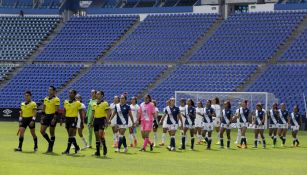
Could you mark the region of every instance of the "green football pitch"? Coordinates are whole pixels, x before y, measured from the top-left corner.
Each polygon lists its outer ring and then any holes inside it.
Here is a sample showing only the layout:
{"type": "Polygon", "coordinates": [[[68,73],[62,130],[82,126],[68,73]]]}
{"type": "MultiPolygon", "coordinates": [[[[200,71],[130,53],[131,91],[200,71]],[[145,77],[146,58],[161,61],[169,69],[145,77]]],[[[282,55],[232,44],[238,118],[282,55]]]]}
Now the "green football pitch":
{"type": "MultiPolygon", "coordinates": [[[[280,140],[277,148],[271,148],[271,140],[266,133],[266,139],[268,143],[267,149],[262,149],[261,144],[258,149],[252,149],[250,144],[248,149],[237,149],[234,143],[236,130],[232,129],[232,149],[228,149],[220,150],[216,144],[211,151],[205,150],[205,145],[196,145],[194,151],[182,151],[170,152],[164,147],[156,147],[153,152],[138,152],[139,148],[129,148],[128,153],[115,153],[113,148],[111,148],[112,142],[111,128],[107,128],[107,143],[109,151],[107,159],[98,158],[91,156],[95,150],[91,149],[84,150],[76,155],[61,155],[61,153],[66,147],[67,138],[64,127],[58,126],[56,132],[56,141],[54,150],[55,154],[45,154],[48,145],[39,132],[39,124],[36,125],[39,144],[39,150],[35,154],[33,151],[33,141],[28,129],[26,132],[24,144],[22,153],[12,151],[18,144],[18,138],[16,135],[18,122],[0,122],[0,175],[35,175],[39,174],[44,175],[89,174],[93,175],[96,174],[135,174],[133,175],[142,174],[167,174],[171,175],[190,174],[248,174],[276,174],[281,175],[285,174],[289,175],[293,174],[302,175],[307,173],[307,132],[300,132],[299,137],[301,144],[300,148],[291,148],[292,140],[290,131],[287,136],[287,143],[285,147],[279,147],[280,140]]],[[[248,132],[248,142],[251,144],[253,140],[252,132],[248,132]]],[[[180,145],[180,139],[177,135],[176,143],[177,147],[180,145]]],[[[79,137],[76,138],[80,146],[82,142],[79,137]]],[[[138,131],[139,143],[139,147],[142,142],[138,131]]],[[[161,137],[161,130],[159,127],[159,142],[161,137]]],[[[216,143],[216,132],[213,138],[216,143]]],[[[87,135],[87,128],[83,131],[87,135]]],[[[126,136],[128,139],[128,132],[126,136]]]]}

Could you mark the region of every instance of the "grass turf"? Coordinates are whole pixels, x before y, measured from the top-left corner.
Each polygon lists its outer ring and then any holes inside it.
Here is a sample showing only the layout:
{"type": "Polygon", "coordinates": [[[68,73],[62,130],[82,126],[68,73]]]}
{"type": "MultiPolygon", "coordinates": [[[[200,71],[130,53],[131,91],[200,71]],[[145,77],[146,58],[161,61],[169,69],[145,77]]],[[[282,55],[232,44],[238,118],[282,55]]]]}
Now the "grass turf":
{"type": "MultiPolygon", "coordinates": [[[[57,126],[54,154],[44,154],[47,148],[47,143],[39,132],[39,124],[36,125],[36,132],[38,136],[39,148],[39,152],[33,153],[33,141],[28,128],[26,131],[25,139],[22,153],[14,152],[13,148],[17,147],[18,143],[18,138],[16,135],[18,122],[0,122],[0,175],[14,175],[19,174],[26,175],[30,174],[33,175],[37,174],[50,175],[59,174],[63,175],[70,174],[124,174],[128,175],[147,174],[174,174],[178,175],[183,174],[244,174],[277,174],[281,175],[285,174],[289,175],[294,174],[305,174],[307,171],[306,162],[307,164],[307,147],[305,146],[307,142],[307,132],[299,132],[299,138],[302,145],[298,148],[291,148],[292,140],[291,133],[288,131],[286,147],[271,148],[271,140],[266,132],[266,139],[268,143],[267,149],[262,149],[261,145],[256,149],[249,148],[245,150],[237,149],[234,143],[236,130],[232,130],[231,150],[220,150],[217,145],[213,145],[213,149],[209,151],[205,149],[205,145],[195,145],[195,151],[183,151],[171,152],[167,151],[165,147],[156,147],[153,152],[138,152],[139,148],[129,148],[128,153],[114,153],[114,149],[111,148],[112,140],[111,128],[107,128],[107,142],[109,153],[107,159],[98,158],[91,156],[95,150],[89,149],[82,151],[76,155],[61,155],[61,152],[65,150],[67,142],[67,136],[64,127],[57,126]]],[[[253,136],[251,131],[247,135],[250,145],[253,141],[253,136]]],[[[179,133],[178,131],[176,142],[177,148],[180,144],[179,133]]],[[[139,145],[143,142],[138,131],[139,145]]],[[[78,144],[82,146],[81,138],[77,137],[78,144]]],[[[217,142],[215,132],[213,138],[213,143],[217,142]]],[[[161,138],[161,130],[159,127],[159,142],[161,138]]],[[[127,141],[129,144],[128,132],[126,134],[127,141]]],[[[87,128],[83,133],[87,134],[87,128]]],[[[280,140],[278,140],[278,147],[280,144],[280,140]]]]}

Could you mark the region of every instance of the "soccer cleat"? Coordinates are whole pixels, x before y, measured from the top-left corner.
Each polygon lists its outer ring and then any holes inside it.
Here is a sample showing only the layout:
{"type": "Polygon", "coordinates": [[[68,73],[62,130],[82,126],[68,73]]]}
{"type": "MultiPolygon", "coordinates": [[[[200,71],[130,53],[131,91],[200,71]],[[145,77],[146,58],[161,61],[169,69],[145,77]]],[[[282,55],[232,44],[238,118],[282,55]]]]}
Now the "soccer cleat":
{"type": "Polygon", "coordinates": [[[257,149],[258,147],[257,146],[253,146],[252,148],[257,149]]]}
{"type": "Polygon", "coordinates": [[[247,147],[244,143],[243,145],[241,145],[242,150],[243,149],[247,149],[247,147]]]}
{"type": "Polygon", "coordinates": [[[22,149],[20,148],[15,148],[14,151],[17,152],[22,152],[22,149]]]}
{"type": "Polygon", "coordinates": [[[106,159],[108,157],[105,155],[103,155],[102,158],[106,159]]]}
{"type": "Polygon", "coordinates": [[[176,148],[175,147],[171,147],[170,151],[176,151],[176,148]]]}
{"type": "Polygon", "coordinates": [[[38,147],[36,145],[34,148],[34,152],[37,152],[38,151],[38,147]]]}
{"type": "Polygon", "coordinates": [[[159,146],[165,146],[165,144],[164,143],[160,143],[159,146]]]}
{"type": "Polygon", "coordinates": [[[224,149],[224,146],[221,146],[218,148],[223,149],[224,149]]]}
{"type": "Polygon", "coordinates": [[[237,145],[237,148],[242,148],[242,145],[237,145]]]}
{"type": "Polygon", "coordinates": [[[62,152],[62,155],[68,155],[69,153],[69,151],[65,150],[67,151],[62,152]]]}
{"type": "Polygon", "coordinates": [[[185,150],[185,148],[180,147],[177,149],[181,150],[185,150]]]}
{"type": "Polygon", "coordinates": [[[153,151],[154,144],[152,142],[150,145],[150,151],[153,151]]]}
{"type": "Polygon", "coordinates": [[[234,144],[238,144],[238,141],[235,141],[234,144]]]}
{"type": "Polygon", "coordinates": [[[264,143],[263,148],[264,149],[266,149],[266,145],[264,143]]]}
{"type": "Polygon", "coordinates": [[[217,143],[216,141],[216,145],[220,145],[220,144],[219,140],[217,143]]]}
{"type": "Polygon", "coordinates": [[[120,152],[119,148],[116,148],[115,151],[116,153],[120,152]]]}
{"type": "Polygon", "coordinates": [[[126,148],[128,147],[124,148],[124,153],[127,153],[128,152],[128,148],[126,148]]]}
{"type": "Polygon", "coordinates": [[[80,151],[80,147],[78,145],[75,149],[75,154],[76,154],[80,151]]]}
{"type": "Polygon", "coordinates": [[[171,151],[171,147],[169,146],[167,146],[167,148],[170,152],[171,151]]]}
{"type": "Polygon", "coordinates": [[[143,148],[142,147],[139,151],[143,152],[147,151],[143,148]]]}
{"type": "Polygon", "coordinates": [[[100,153],[95,152],[92,156],[100,157],[100,153]]]}
{"type": "Polygon", "coordinates": [[[189,151],[194,151],[194,149],[192,148],[190,148],[189,151]]]}

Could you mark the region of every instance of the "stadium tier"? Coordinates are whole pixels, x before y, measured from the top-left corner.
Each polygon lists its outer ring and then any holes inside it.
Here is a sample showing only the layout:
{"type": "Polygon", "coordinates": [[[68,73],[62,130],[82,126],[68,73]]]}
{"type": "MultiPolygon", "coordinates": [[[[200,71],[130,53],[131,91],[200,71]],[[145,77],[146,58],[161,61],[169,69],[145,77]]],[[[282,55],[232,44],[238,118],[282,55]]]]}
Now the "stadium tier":
{"type": "Polygon", "coordinates": [[[260,91],[273,93],[278,98],[280,103],[286,103],[288,111],[292,109],[295,104],[299,105],[301,112],[305,109],[304,94],[306,97],[307,91],[306,92],[307,82],[307,65],[301,64],[303,65],[292,65],[286,64],[288,65],[270,65],[266,71],[257,79],[249,89],[250,92],[256,92],[260,91]]]}
{"type": "Polygon", "coordinates": [[[128,92],[129,97],[136,96],[141,92],[147,88],[149,84],[156,80],[161,73],[167,69],[167,66],[163,65],[111,65],[105,64],[107,65],[95,65],[80,79],[74,83],[63,92],[60,96],[61,99],[68,99],[68,91],[71,89],[76,89],[83,98],[83,100],[88,100],[90,97],[90,93],[92,89],[103,90],[105,93],[106,100],[110,103],[112,103],[114,95],[119,95],[125,92],[128,92]]]}
{"type": "Polygon", "coordinates": [[[60,96],[61,99],[68,99],[68,91],[71,89],[76,89],[83,98],[84,102],[90,98],[90,93],[92,89],[101,90],[105,91],[105,99],[110,103],[112,103],[114,95],[120,95],[124,93],[124,92],[128,92],[129,97],[136,96],[146,88],[147,88],[149,84],[153,82],[161,73],[167,69],[167,65],[120,65],[95,65],[80,79],[74,83],[63,92],[60,96]]]}
{"type": "Polygon", "coordinates": [[[108,16],[76,17],[72,17],[65,25],[58,35],[53,39],[36,59],[38,61],[95,61],[99,55],[106,50],[110,48],[113,43],[117,40],[138,20],[138,16],[125,16],[122,15],[118,16],[108,16]]]}
{"type": "Polygon", "coordinates": [[[30,16],[25,17],[7,16],[1,16],[0,19],[0,60],[11,61],[20,61],[24,60],[27,56],[31,55],[33,51],[37,48],[40,43],[56,26],[60,19],[59,17],[28,17],[30,16]]]}
{"type": "Polygon", "coordinates": [[[106,60],[111,61],[145,61],[150,62],[154,61],[169,62],[177,61],[187,50],[191,48],[198,38],[206,32],[218,17],[218,15],[212,14],[163,14],[161,15],[150,15],[139,25],[135,31],[128,36],[128,38],[113,50],[106,60]]]}
{"type": "Polygon", "coordinates": [[[59,8],[61,0],[44,0],[40,1],[26,0],[3,0],[1,1],[0,2],[0,7],[5,8],[26,8],[24,9],[31,8],[38,8],[36,7],[43,8],[59,8]]]}
{"type": "Polygon", "coordinates": [[[4,87],[0,91],[0,98],[5,100],[0,101],[0,108],[20,108],[21,99],[23,99],[24,94],[25,90],[31,90],[33,94],[33,101],[40,102],[44,97],[48,95],[47,89],[51,85],[55,86],[56,88],[60,88],[77,74],[83,66],[81,65],[68,65],[46,64],[31,64],[25,66],[22,71],[21,71],[4,87]]]}
{"type": "Polygon", "coordinates": [[[307,48],[306,50],[307,45],[306,40],[307,42],[307,28],[305,28],[304,33],[303,33],[299,36],[298,37],[288,49],[282,56],[282,57],[278,59],[281,61],[307,61],[307,48]]]}
{"type": "Polygon", "coordinates": [[[268,12],[246,13],[232,15],[226,20],[223,23],[215,33],[192,57],[191,61],[264,61],[270,58],[272,55],[287,38],[298,24],[303,20],[307,13],[305,12],[294,12],[289,11],[285,12],[268,12]]]}
{"type": "Polygon", "coordinates": [[[177,67],[176,67],[175,71],[165,80],[149,93],[153,96],[154,99],[157,99],[159,109],[162,109],[165,105],[166,100],[173,96],[175,91],[216,91],[223,92],[221,91],[231,92],[235,91],[240,84],[244,83],[251,73],[253,73],[257,67],[257,65],[182,65],[177,67]]]}
{"type": "Polygon", "coordinates": [[[0,64],[0,80],[4,80],[4,79],[7,75],[9,72],[13,71],[13,70],[15,66],[14,64],[0,64]]]}

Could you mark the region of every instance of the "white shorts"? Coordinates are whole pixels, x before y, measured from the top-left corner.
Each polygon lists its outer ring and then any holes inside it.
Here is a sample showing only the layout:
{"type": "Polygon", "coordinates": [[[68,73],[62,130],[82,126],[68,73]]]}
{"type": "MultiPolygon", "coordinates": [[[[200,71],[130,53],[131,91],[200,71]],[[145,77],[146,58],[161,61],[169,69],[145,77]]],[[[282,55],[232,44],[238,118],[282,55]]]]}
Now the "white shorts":
{"type": "Polygon", "coordinates": [[[81,118],[79,116],[78,118],[76,127],[79,128],[81,128],[81,118]]]}
{"type": "Polygon", "coordinates": [[[247,122],[245,123],[237,123],[237,128],[247,128],[248,127],[248,123],[247,122]]]}
{"type": "Polygon", "coordinates": [[[278,124],[269,124],[269,128],[271,129],[275,129],[278,128],[278,124]]]}
{"type": "Polygon", "coordinates": [[[212,131],[214,127],[213,121],[212,123],[204,123],[203,130],[208,131],[212,131]]]}
{"type": "Polygon", "coordinates": [[[168,129],[172,131],[179,129],[178,128],[178,124],[168,124],[168,129]]]}
{"type": "MultiPolygon", "coordinates": [[[[128,126],[129,128],[133,126],[132,123],[130,116],[128,119],[128,126]]],[[[134,119],[134,123],[136,123],[137,119],[134,119]]]]}
{"type": "Polygon", "coordinates": [[[163,123],[162,128],[169,128],[169,125],[167,123],[167,118],[164,118],[164,119],[163,123]]]}
{"type": "Polygon", "coordinates": [[[220,121],[220,117],[216,117],[213,122],[214,127],[220,127],[221,123],[220,121]]]}
{"type": "Polygon", "coordinates": [[[278,124],[278,128],[283,129],[287,129],[288,128],[288,124],[278,124]]]}
{"type": "Polygon", "coordinates": [[[298,131],[300,127],[301,126],[291,126],[291,130],[294,131],[298,131]]]}
{"type": "Polygon", "coordinates": [[[117,126],[117,116],[115,115],[111,121],[110,127],[111,126],[112,127],[117,126]]]}
{"type": "Polygon", "coordinates": [[[195,128],[195,125],[188,124],[184,124],[184,128],[193,129],[195,128]]]}
{"type": "Polygon", "coordinates": [[[196,118],[195,121],[195,127],[198,128],[203,128],[203,120],[200,118],[196,118]]]}
{"type": "Polygon", "coordinates": [[[231,124],[227,124],[221,123],[221,128],[229,129],[233,128],[231,126],[231,124]]]}
{"type": "Polygon", "coordinates": [[[256,125],[255,124],[254,129],[264,129],[266,127],[263,125],[256,125]]]}
{"type": "Polygon", "coordinates": [[[117,123],[118,128],[123,129],[129,128],[128,127],[128,125],[118,125],[117,123]]]}

